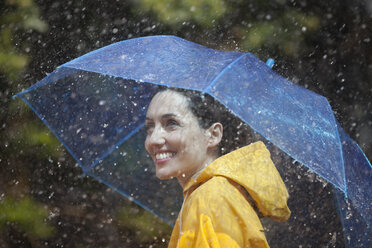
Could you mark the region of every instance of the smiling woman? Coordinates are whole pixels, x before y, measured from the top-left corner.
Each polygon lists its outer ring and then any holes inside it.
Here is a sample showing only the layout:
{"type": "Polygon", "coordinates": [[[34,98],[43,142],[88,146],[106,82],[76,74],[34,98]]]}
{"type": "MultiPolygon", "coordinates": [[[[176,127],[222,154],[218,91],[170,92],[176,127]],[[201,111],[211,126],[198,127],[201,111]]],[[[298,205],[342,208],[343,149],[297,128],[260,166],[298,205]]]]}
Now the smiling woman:
{"type": "Polygon", "coordinates": [[[161,179],[177,178],[183,189],[184,201],[172,234],[169,247],[269,247],[259,217],[264,216],[281,221],[288,220],[290,213],[287,204],[288,195],[285,185],[270,158],[270,153],[262,142],[257,142],[236,150],[235,149],[251,142],[251,136],[243,124],[235,118],[210,96],[198,92],[175,89],[167,89],[159,92],[154,96],[148,108],[146,118],[147,136],[144,145],[154,161],[156,168],[156,176],[161,179]]]}
{"type": "Polygon", "coordinates": [[[174,91],[164,91],[154,96],[147,112],[146,125],[148,130],[145,145],[147,150],[154,160],[156,167],[156,175],[161,179],[167,179],[172,177],[176,177],[182,186],[194,175],[200,171],[218,157],[217,147],[222,137],[222,125],[218,123],[213,124],[209,129],[205,130],[199,126],[197,118],[194,115],[188,108],[187,99],[179,93],[174,91]]]}

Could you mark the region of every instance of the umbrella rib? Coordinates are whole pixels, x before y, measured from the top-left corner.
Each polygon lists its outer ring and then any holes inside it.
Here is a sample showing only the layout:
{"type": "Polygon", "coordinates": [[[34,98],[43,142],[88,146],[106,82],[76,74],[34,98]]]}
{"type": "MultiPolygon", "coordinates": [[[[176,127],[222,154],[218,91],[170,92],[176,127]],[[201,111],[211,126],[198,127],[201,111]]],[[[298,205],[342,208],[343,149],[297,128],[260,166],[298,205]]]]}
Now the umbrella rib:
{"type": "Polygon", "coordinates": [[[84,168],[82,164],[81,165],[81,160],[77,158],[77,157],[67,145],[54,130],[49,124],[44,117],[42,117],[36,109],[32,106],[30,102],[21,95],[18,95],[18,97],[22,99],[35,113],[39,118],[50,130],[61,143],[61,144],[65,146],[67,150],[71,155],[79,164],[84,171],[83,167],[84,168]]]}
{"type": "Polygon", "coordinates": [[[339,144],[339,151],[341,159],[342,171],[342,175],[344,183],[344,192],[346,196],[347,197],[348,197],[347,182],[346,183],[345,166],[344,161],[342,144],[339,133],[337,127],[337,122],[334,115],[331,107],[328,101],[326,99],[326,105],[331,114],[331,118],[332,118],[335,124],[334,127],[336,135],[337,140],[339,144]]]}
{"type": "Polygon", "coordinates": [[[119,146],[136,133],[144,126],[144,123],[143,123],[138,126],[138,127],[133,130],[122,139],[114,145],[98,158],[84,171],[88,171],[94,167],[102,160],[110,154],[119,146]]]}
{"type": "Polygon", "coordinates": [[[214,79],[203,91],[204,92],[208,92],[209,94],[209,89],[215,85],[220,77],[228,70],[230,70],[232,66],[236,63],[243,57],[247,55],[249,53],[243,53],[243,54],[232,62],[221,71],[214,79]]]}

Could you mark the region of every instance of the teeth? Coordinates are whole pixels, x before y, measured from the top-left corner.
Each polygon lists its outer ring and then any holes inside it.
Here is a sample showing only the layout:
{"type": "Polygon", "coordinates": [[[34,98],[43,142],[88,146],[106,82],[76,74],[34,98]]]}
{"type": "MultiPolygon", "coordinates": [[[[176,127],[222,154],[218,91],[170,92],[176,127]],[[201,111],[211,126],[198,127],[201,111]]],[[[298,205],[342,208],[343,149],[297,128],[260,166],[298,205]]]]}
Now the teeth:
{"type": "Polygon", "coordinates": [[[157,160],[160,160],[172,157],[174,154],[175,153],[171,153],[167,152],[165,153],[159,153],[155,155],[157,156],[155,156],[157,160]]]}

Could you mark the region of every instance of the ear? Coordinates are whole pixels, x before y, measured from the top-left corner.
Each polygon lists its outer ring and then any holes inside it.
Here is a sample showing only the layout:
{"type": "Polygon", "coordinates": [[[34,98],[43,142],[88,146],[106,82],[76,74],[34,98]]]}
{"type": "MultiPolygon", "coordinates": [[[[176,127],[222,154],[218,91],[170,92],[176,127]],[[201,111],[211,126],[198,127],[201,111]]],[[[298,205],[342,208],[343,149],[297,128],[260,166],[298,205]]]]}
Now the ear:
{"type": "Polygon", "coordinates": [[[223,127],[221,123],[218,122],[213,124],[207,129],[208,143],[208,148],[214,148],[218,146],[221,141],[223,133],[223,127]]]}

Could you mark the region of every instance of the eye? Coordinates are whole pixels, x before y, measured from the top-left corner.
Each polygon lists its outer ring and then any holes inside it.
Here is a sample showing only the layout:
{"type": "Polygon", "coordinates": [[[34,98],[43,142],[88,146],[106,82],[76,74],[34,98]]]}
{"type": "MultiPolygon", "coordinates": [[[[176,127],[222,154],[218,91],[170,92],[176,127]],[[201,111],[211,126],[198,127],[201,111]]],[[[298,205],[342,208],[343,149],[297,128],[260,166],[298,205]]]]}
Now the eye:
{"type": "Polygon", "coordinates": [[[179,124],[176,120],[170,119],[166,121],[166,126],[168,127],[179,126],[179,124]]]}
{"type": "Polygon", "coordinates": [[[147,123],[145,124],[145,128],[147,132],[147,133],[151,133],[154,127],[154,124],[152,123],[147,123]]]}

